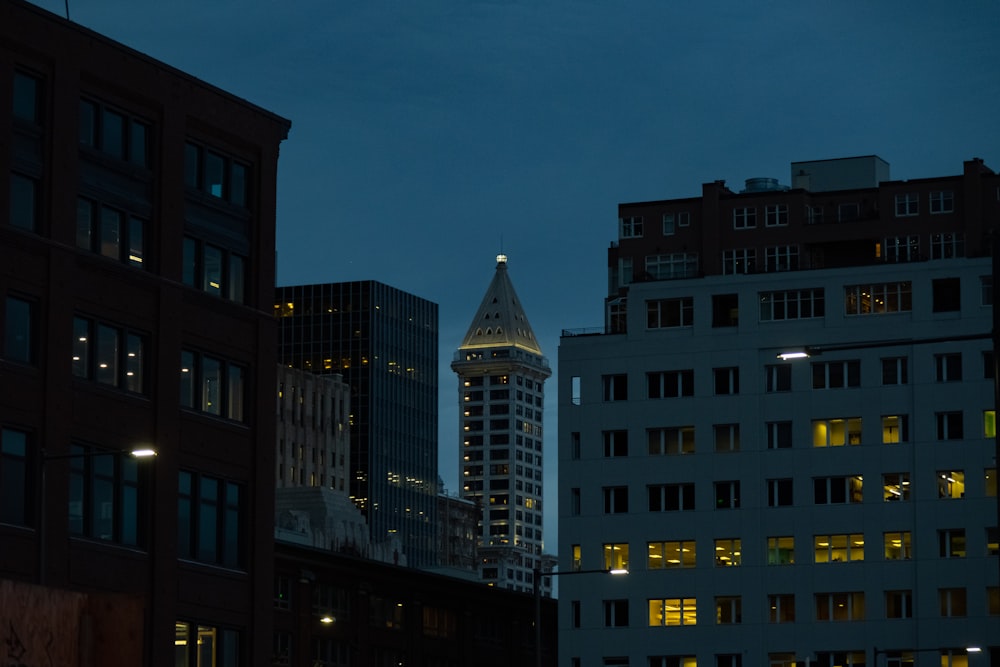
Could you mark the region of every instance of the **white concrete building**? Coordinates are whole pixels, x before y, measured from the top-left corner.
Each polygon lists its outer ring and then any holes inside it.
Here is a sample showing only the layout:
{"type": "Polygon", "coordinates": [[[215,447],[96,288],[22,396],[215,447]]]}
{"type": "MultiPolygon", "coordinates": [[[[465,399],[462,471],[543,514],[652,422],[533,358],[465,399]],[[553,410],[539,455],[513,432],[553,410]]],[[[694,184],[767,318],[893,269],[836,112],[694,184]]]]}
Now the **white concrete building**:
{"type": "Polygon", "coordinates": [[[974,159],[961,176],[883,183],[859,190],[830,192],[781,189],[732,193],[718,183],[706,185],[704,198],[620,205],[622,235],[611,250],[607,324],[603,332],[565,331],[559,351],[560,572],[559,595],[559,665],[566,667],[787,667],[793,665],[944,665],[955,667],[1000,664],[1000,610],[994,417],[991,262],[983,229],[1000,219],[1000,178],[974,159]],[[677,254],[685,260],[674,274],[652,271],[677,254]],[[644,264],[644,282],[630,282],[623,269],[644,264]],[[905,231],[912,253],[888,254],[905,231]],[[838,220],[844,204],[853,202],[862,215],[838,220]],[[779,352],[810,351],[807,358],[781,360],[779,352]],[[626,577],[604,576],[600,569],[627,567],[626,577]],[[772,262],[779,254],[795,263],[772,262]]]}
{"type": "Polygon", "coordinates": [[[478,540],[482,579],[489,584],[513,590],[533,591],[533,570],[543,567],[543,512],[542,437],[545,381],[552,373],[544,357],[507,273],[507,257],[499,254],[493,278],[451,365],[459,380],[460,477],[463,497],[482,506],[478,540]]]}

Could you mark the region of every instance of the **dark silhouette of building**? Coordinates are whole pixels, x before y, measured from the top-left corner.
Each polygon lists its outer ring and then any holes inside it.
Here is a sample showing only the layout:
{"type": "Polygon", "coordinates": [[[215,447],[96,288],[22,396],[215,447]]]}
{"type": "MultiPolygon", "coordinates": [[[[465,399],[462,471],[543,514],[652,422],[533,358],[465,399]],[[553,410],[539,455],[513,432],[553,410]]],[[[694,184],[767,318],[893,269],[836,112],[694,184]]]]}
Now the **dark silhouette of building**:
{"type": "MultiPolygon", "coordinates": [[[[278,541],[275,554],[274,647],[275,664],[296,667],[320,665],[412,665],[502,667],[521,664],[534,664],[533,596],[468,581],[286,543],[278,541]]],[[[556,665],[556,601],[541,599],[542,663],[550,667],[556,665]]]]}
{"type": "Polygon", "coordinates": [[[278,287],[274,307],[279,329],[279,356],[281,363],[316,374],[341,374],[350,388],[350,495],[367,518],[373,544],[399,539],[404,548],[399,561],[415,567],[436,565],[435,529],[437,461],[438,304],[375,281],[341,283],[278,287]]]}
{"type": "MultiPolygon", "coordinates": [[[[155,60],[20,0],[0,0],[0,332],[0,577],[15,583],[0,612],[34,627],[34,639],[81,647],[80,664],[136,664],[134,644],[148,665],[257,664],[271,652],[275,412],[276,327],[272,315],[275,273],[275,181],[279,146],[291,123],[155,60]],[[77,638],[49,604],[87,600],[77,638]],[[100,600],[111,594],[137,604],[129,618],[100,612],[100,600]],[[156,460],[138,461],[126,453],[138,446],[156,448],[156,460]]],[[[41,665],[44,647],[24,636],[20,662],[41,665]]]]}

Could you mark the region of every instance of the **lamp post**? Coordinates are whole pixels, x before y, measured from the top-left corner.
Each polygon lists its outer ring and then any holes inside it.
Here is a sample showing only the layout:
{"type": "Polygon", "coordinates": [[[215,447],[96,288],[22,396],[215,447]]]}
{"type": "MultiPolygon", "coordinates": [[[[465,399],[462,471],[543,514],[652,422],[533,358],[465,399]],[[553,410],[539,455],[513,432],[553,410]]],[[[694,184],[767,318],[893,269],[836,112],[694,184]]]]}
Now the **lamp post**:
{"type": "MultiPolygon", "coordinates": [[[[875,663],[875,667],[878,667],[878,655],[886,655],[892,651],[877,648],[876,646],[873,646],[873,662],[875,663]]],[[[934,648],[928,648],[924,649],[909,649],[902,652],[908,653],[917,653],[938,652],[942,649],[934,648]]],[[[978,654],[983,650],[978,646],[969,646],[964,648],[966,654],[978,654]]]]}
{"type": "Polygon", "coordinates": [[[588,574],[601,574],[618,576],[628,574],[628,569],[607,569],[559,571],[543,571],[536,567],[533,571],[534,624],[534,640],[535,667],[542,667],[541,624],[541,576],[564,576],[588,574]]]}
{"type": "Polygon", "coordinates": [[[43,447],[40,451],[39,491],[38,546],[37,580],[40,585],[45,585],[46,577],[47,553],[47,527],[46,500],[47,496],[46,479],[46,463],[50,461],[62,460],[83,459],[101,456],[121,456],[127,454],[138,459],[145,459],[155,457],[157,453],[153,448],[137,448],[130,451],[114,450],[92,450],[67,454],[48,454],[43,447]]]}

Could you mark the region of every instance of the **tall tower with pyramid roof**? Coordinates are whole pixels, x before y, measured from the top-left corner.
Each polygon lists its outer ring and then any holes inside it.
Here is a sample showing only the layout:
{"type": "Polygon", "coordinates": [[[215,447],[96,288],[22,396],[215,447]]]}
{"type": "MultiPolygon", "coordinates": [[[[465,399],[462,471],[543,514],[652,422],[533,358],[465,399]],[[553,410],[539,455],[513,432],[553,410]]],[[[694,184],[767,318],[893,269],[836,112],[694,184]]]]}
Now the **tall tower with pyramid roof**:
{"type": "Polygon", "coordinates": [[[464,498],[480,503],[482,510],[478,539],[482,578],[486,583],[511,590],[532,591],[532,570],[543,566],[543,469],[542,450],[544,382],[552,374],[509,277],[506,256],[498,254],[495,274],[451,365],[459,380],[460,477],[464,498]]]}

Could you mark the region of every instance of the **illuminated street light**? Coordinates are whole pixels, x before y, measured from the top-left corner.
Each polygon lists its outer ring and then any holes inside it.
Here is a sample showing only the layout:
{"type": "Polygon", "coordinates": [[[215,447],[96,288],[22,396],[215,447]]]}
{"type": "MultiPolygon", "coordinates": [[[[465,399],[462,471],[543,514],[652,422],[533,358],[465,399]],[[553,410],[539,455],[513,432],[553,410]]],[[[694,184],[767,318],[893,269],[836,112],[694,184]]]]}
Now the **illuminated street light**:
{"type": "Polygon", "coordinates": [[[138,459],[156,458],[157,453],[155,449],[147,447],[141,447],[129,451],[115,450],[101,450],[95,449],[87,451],[64,454],[48,454],[43,447],[40,452],[39,491],[40,491],[38,521],[38,569],[37,578],[39,584],[44,585],[47,560],[47,533],[46,498],[47,494],[46,481],[46,462],[58,460],[85,459],[100,456],[121,456],[127,454],[138,459]]]}

